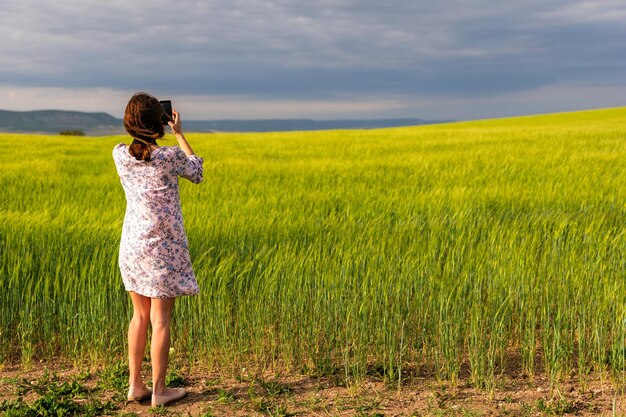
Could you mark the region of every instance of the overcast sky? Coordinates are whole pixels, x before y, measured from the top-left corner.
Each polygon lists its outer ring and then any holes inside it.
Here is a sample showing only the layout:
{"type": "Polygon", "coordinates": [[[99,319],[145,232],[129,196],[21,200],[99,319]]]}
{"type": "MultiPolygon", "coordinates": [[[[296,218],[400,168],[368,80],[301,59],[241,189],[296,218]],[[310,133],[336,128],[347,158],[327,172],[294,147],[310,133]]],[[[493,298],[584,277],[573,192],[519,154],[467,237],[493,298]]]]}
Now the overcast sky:
{"type": "Polygon", "coordinates": [[[162,98],[171,98],[185,119],[248,118],[373,118],[412,117],[432,119],[472,119],[626,105],[626,1],[622,0],[436,0],[209,0],[205,1],[115,0],[0,0],[0,110],[67,109],[108,112],[119,117],[134,91],[148,91],[162,98]]]}

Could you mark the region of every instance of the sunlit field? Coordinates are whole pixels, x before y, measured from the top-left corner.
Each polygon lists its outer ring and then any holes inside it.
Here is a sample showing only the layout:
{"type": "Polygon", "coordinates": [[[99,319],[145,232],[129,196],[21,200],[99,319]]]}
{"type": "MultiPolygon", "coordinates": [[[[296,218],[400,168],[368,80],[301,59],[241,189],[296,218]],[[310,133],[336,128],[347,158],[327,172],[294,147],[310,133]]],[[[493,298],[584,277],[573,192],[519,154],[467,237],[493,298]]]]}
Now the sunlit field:
{"type": "MultiPolygon", "coordinates": [[[[454,382],[466,368],[472,385],[489,390],[510,366],[520,367],[528,376],[545,375],[553,385],[574,374],[583,386],[592,374],[621,385],[626,376],[626,108],[576,113],[393,129],[253,134],[188,134],[193,151],[205,158],[204,182],[197,185],[180,179],[183,214],[194,268],[202,293],[176,300],[172,339],[173,353],[179,360],[237,374],[240,369],[283,369],[311,375],[338,375],[349,383],[376,372],[394,386],[420,372],[454,382]]],[[[124,290],[117,263],[126,200],[110,153],[117,143],[130,141],[127,137],[69,137],[3,134],[0,158],[0,362],[31,366],[36,360],[56,358],[101,363],[124,360],[127,327],[132,307],[124,290]]],[[[177,145],[172,135],[161,145],[177,145]]]]}

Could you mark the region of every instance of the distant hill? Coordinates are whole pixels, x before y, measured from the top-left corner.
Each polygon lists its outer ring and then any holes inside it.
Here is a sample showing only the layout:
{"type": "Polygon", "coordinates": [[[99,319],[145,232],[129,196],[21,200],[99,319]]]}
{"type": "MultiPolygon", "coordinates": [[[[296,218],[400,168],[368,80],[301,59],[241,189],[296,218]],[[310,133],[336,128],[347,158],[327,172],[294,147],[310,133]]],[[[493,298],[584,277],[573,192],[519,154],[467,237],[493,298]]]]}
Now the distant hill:
{"type": "MultiPolygon", "coordinates": [[[[98,135],[121,134],[125,132],[123,128],[123,121],[107,113],[102,112],[92,113],[74,111],[46,110],[21,112],[0,110],[0,132],[48,133],[55,134],[61,131],[79,129],[90,135],[98,135]]],[[[342,120],[284,119],[237,120],[221,120],[205,121],[183,120],[183,126],[186,132],[212,132],[216,131],[233,132],[256,132],[279,131],[343,129],[368,129],[401,126],[419,125],[443,122],[441,121],[430,121],[414,118],[405,118],[401,119],[342,120]]]]}
{"type": "Polygon", "coordinates": [[[61,131],[71,129],[79,129],[84,131],[88,134],[94,135],[123,133],[123,128],[122,121],[104,112],[92,113],[73,111],[47,110],[20,112],[0,110],[0,131],[5,132],[25,132],[48,133],[58,133],[61,131]]]}
{"type": "Polygon", "coordinates": [[[442,121],[429,121],[413,118],[406,118],[404,119],[387,119],[353,120],[349,119],[341,120],[286,119],[233,120],[195,121],[184,121],[183,126],[187,131],[202,132],[218,131],[229,132],[258,132],[281,131],[310,130],[351,129],[369,129],[389,127],[419,125],[437,123],[442,121]]]}

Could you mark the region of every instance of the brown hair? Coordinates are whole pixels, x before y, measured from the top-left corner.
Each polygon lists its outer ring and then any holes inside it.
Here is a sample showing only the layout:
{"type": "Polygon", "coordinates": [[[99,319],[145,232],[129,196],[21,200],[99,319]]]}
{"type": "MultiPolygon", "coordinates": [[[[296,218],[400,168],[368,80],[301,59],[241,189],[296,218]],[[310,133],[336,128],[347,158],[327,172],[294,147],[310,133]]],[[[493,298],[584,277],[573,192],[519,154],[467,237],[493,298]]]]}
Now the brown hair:
{"type": "Polygon", "coordinates": [[[138,160],[149,161],[151,154],[149,145],[157,145],[156,140],[162,138],[165,132],[161,120],[161,116],[163,111],[159,102],[154,96],[142,92],[138,92],[132,96],[126,107],[124,117],[124,126],[126,130],[134,139],[129,148],[129,153],[138,160]]]}

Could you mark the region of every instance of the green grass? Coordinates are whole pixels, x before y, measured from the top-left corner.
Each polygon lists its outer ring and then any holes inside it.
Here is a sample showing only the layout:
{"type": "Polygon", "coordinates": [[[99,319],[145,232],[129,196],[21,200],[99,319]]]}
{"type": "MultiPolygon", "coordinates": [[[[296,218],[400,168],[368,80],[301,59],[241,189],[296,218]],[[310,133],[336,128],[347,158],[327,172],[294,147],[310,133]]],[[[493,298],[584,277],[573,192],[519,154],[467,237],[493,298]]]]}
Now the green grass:
{"type": "Polygon", "coordinates": [[[118,407],[110,401],[103,402],[92,393],[96,390],[88,388],[75,380],[70,382],[59,380],[58,376],[45,372],[38,380],[33,381],[23,380],[18,382],[16,392],[18,398],[11,400],[4,400],[0,402],[0,415],[8,417],[67,416],[81,416],[85,417],[109,414],[118,407]],[[27,401],[23,398],[29,394],[37,396],[37,400],[27,401]]]}
{"type": "MultiPolygon", "coordinates": [[[[198,186],[181,179],[182,208],[194,267],[201,290],[199,296],[177,300],[172,338],[177,360],[214,366],[237,374],[243,367],[292,369],[318,375],[340,375],[346,384],[359,380],[374,368],[391,384],[401,384],[409,369],[426,368],[442,379],[457,380],[463,363],[469,363],[473,385],[491,390],[512,356],[520,358],[526,374],[545,373],[554,384],[574,372],[582,382],[594,372],[622,384],[625,370],[626,304],[626,108],[564,114],[381,130],[247,134],[190,134],[188,138],[196,153],[205,158],[205,181],[198,186]]],[[[0,361],[20,361],[26,367],[36,358],[64,357],[114,363],[124,359],[126,331],[131,309],[116,262],[126,201],[110,154],[115,144],[129,141],[124,137],[78,138],[4,134],[5,151],[0,156],[0,361]]]]}

